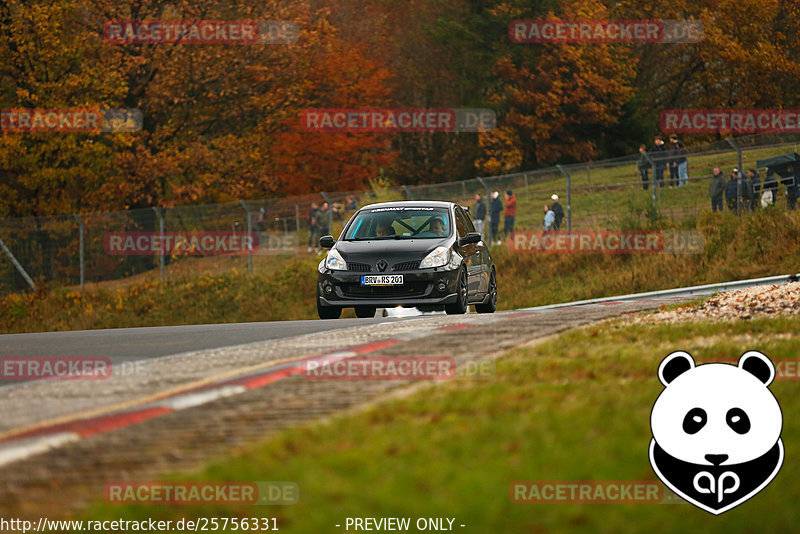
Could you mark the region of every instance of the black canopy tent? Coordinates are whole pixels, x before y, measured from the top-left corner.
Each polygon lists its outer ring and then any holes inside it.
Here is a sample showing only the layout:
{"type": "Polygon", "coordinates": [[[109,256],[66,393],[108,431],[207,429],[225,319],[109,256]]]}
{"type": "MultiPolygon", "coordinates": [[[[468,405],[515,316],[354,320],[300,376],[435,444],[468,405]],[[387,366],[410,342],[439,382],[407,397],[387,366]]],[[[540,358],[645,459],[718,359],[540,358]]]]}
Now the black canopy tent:
{"type": "Polygon", "coordinates": [[[797,174],[800,169],[800,155],[794,152],[761,160],[757,160],[756,165],[758,168],[762,168],[766,167],[768,172],[771,171],[783,178],[797,174]],[[793,170],[789,170],[790,166],[793,170]]]}

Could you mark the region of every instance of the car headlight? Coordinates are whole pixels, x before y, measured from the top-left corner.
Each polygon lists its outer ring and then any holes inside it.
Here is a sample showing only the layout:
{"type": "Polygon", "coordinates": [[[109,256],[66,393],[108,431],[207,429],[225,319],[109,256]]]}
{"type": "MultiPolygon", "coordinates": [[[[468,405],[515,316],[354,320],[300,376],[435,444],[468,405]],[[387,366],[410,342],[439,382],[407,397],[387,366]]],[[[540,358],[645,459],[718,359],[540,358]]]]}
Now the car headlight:
{"type": "Polygon", "coordinates": [[[346,270],[347,266],[345,261],[338,251],[332,248],[328,253],[325,261],[325,265],[328,269],[333,270],[346,270]]]}
{"type": "Polygon", "coordinates": [[[441,246],[435,249],[426,256],[420,263],[419,269],[439,267],[446,265],[451,261],[451,252],[449,247],[441,246]]]}

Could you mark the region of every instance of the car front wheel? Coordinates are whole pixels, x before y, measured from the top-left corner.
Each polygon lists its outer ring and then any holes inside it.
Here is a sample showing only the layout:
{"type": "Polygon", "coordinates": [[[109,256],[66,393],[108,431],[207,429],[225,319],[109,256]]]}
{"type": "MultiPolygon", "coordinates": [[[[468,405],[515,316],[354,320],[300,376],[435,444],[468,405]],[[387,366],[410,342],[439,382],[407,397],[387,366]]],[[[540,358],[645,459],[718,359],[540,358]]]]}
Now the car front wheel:
{"type": "Polygon", "coordinates": [[[342,308],[337,306],[322,306],[320,299],[319,292],[317,289],[317,297],[316,299],[318,316],[322,319],[336,319],[340,318],[342,312],[342,308]]]}
{"type": "Polygon", "coordinates": [[[457,301],[454,303],[445,305],[445,310],[447,314],[462,314],[466,313],[468,305],[467,300],[467,278],[466,271],[462,270],[459,279],[457,301]]]}
{"type": "Polygon", "coordinates": [[[359,318],[370,318],[375,316],[376,311],[376,307],[360,306],[355,306],[355,315],[359,318]]]}

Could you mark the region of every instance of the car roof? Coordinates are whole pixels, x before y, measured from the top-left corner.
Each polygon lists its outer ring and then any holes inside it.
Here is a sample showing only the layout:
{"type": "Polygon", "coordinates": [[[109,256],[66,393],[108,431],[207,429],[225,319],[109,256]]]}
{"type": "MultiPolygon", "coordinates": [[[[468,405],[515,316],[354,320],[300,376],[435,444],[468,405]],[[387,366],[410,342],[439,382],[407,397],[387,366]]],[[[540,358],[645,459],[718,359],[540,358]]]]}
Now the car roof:
{"type": "Polygon", "coordinates": [[[394,201],[390,202],[386,202],[371,204],[362,207],[361,210],[390,207],[397,207],[401,206],[413,208],[418,207],[448,208],[454,206],[456,203],[444,201],[394,201]]]}

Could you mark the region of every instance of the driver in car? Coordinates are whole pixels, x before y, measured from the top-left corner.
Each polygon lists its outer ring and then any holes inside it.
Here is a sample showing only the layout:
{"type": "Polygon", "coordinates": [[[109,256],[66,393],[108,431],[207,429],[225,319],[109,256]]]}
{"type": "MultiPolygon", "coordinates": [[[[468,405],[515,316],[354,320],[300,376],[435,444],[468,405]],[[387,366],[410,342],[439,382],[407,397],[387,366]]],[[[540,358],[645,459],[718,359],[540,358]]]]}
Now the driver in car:
{"type": "Polygon", "coordinates": [[[435,233],[439,235],[444,236],[445,234],[444,221],[440,218],[434,218],[430,224],[430,230],[435,233]]]}
{"type": "Polygon", "coordinates": [[[376,228],[376,237],[391,236],[396,234],[390,224],[384,223],[379,223],[376,228]]]}

